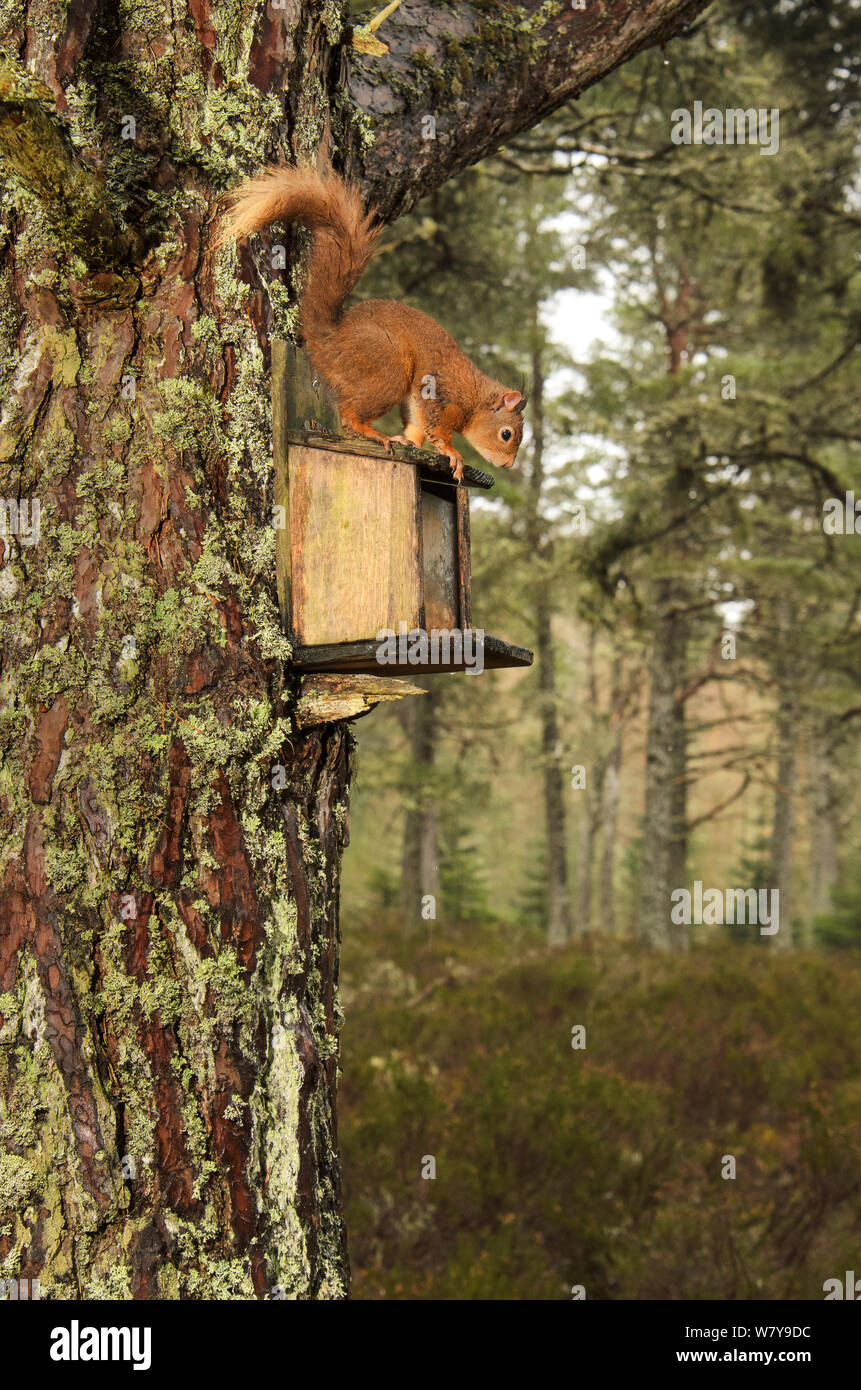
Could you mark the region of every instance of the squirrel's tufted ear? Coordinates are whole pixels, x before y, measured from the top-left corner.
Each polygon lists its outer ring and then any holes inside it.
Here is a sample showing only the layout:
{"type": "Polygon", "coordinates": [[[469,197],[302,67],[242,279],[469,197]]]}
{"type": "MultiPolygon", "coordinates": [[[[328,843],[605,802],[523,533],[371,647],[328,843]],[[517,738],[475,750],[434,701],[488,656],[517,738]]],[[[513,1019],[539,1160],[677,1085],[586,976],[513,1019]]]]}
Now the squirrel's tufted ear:
{"type": "Polygon", "coordinates": [[[526,405],[527,398],[517,391],[510,391],[504,393],[494,408],[498,410],[503,408],[520,413],[526,405]]]}

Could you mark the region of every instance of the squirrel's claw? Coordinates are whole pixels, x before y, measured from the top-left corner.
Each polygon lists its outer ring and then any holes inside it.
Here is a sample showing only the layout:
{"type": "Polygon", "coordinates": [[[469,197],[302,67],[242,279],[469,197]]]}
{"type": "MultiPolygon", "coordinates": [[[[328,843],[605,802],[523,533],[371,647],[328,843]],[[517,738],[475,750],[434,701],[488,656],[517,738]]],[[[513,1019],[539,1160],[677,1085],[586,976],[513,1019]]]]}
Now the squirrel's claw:
{"type": "Polygon", "coordinates": [[[450,446],[447,451],[450,466],[455,480],[459,482],[463,476],[464,464],[462,456],[450,446]]]}

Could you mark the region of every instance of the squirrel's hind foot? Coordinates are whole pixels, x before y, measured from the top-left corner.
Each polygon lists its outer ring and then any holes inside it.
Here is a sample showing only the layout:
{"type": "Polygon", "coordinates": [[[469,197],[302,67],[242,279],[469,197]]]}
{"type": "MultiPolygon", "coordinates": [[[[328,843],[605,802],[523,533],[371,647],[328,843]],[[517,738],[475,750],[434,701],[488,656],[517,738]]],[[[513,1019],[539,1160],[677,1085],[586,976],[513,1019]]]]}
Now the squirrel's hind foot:
{"type": "Polygon", "coordinates": [[[348,433],[357,437],[372,440],[383,444],[387,450],[391,451],[391,442],[389,437],[377,430],[371,425],[360,420],[358,416],[352,411],[342,411],[341,416],[341,422],[343,427],[348,433]]]}

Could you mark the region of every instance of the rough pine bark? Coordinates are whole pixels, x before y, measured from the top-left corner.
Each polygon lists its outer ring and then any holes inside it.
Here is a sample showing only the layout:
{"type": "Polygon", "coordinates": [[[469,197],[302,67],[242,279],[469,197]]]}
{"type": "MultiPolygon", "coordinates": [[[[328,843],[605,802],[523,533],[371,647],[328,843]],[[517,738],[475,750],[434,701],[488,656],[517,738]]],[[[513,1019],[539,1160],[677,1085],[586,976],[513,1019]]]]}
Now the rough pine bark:
{"type": "Polygon", "coordinates": [[[45,90],[19,93],[18,125],[3,106],[0,137],[7,173],[1,241],[3,407],[0,422],[0,495],[40,502],[40,543],[8,535],[3,543],[0,690],[0,1127],[4,1144],[0,1254],[4,1275],[39,1276],[43,1297],[344,1297],[348,1283],[336,1144],[338,872],[346,831],[350,736],[343,723],[296,729],[295,692],[275,597],[269,366],[270,337],[291,331],[289,273],[213,255],[208,235],[214,194],[274,149],[310,159],[331,141],[334,17],[320,7],[220,5],[218,30],[205,2],[187,13],[83,4],[33,3],[4,6],[0,34],[11,82],[35,70],[45,90]],[[96,170],[106,212],[104,233],[65,223],[40,186],[39,150],[57,129],[60,143],[50,157],[84,186],[96,170]],[[136,240],[110,230],[126,221],[144,233],[147,253],[123,262],[136,240]]]}
{"type": "MultiPolygon", "coordinates": [[[[340,163],[388,216],[647,45],[667,38],[704,6],[684,0],[595,4],[566,30],[565,6],[500,6],[505,25],[466,5],[474,31],[458,40],[485,84],[428,83],[405,38],[392,58],[354,66],[336,0],[200,0],[167,8],[132,0],[0,0],[0,493],[8,516],[39,513],[38,544],[21,530],[0,540],[0,1133],[0,1273],[39,1278],[45,1298],[339,1298],[348,1287],[336,1148],[338,870],[346,835],[350,736],[344,723],[296,726],[296,691],[275,599],[269,344],[295,330],[296,239],[274,235],[241,252],[212,253],[213,198],[269,158],[340,163]],[[417,144],[428,103],[441,119],[434,152],[417,144]]],[[[397,24],[428,29],[444,45],[439,6],[404,3],[397,24]]]]}

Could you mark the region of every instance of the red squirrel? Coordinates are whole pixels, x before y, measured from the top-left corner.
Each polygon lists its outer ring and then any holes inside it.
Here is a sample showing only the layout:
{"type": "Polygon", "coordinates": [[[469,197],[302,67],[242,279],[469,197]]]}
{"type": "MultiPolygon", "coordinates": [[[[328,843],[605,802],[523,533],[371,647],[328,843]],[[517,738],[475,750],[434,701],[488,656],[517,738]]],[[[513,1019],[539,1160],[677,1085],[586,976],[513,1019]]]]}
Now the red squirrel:
{"type": "Polygon", "coordinates": [[[369,299],[343,311],[343,304],[373,257],[382,228],[374,226],[375,210],[364,211],[359,190],[332,173],[322,175],[309,167],[271,166],[229,194],[217,245],[241,241],[277,221],[300,224],[313,229],[313,244],[306,286],[300,305],[301,330],[313,366],[333,387],[343,427],[350,433],[381,442],[390,450],[393,441],[420,447],[424,441],[448,457],[455,479],[461,480],[464,460],[452,443],[453,432],[462,434],[485,460],[500,467],[512,468],[522,438],[525,397],[481,373],[459,348],[453,338],[430,317],[399,302],[369,299]],[[372,422],[399,404],[405,432],[388,438],[373,427],[372,422]]]}

